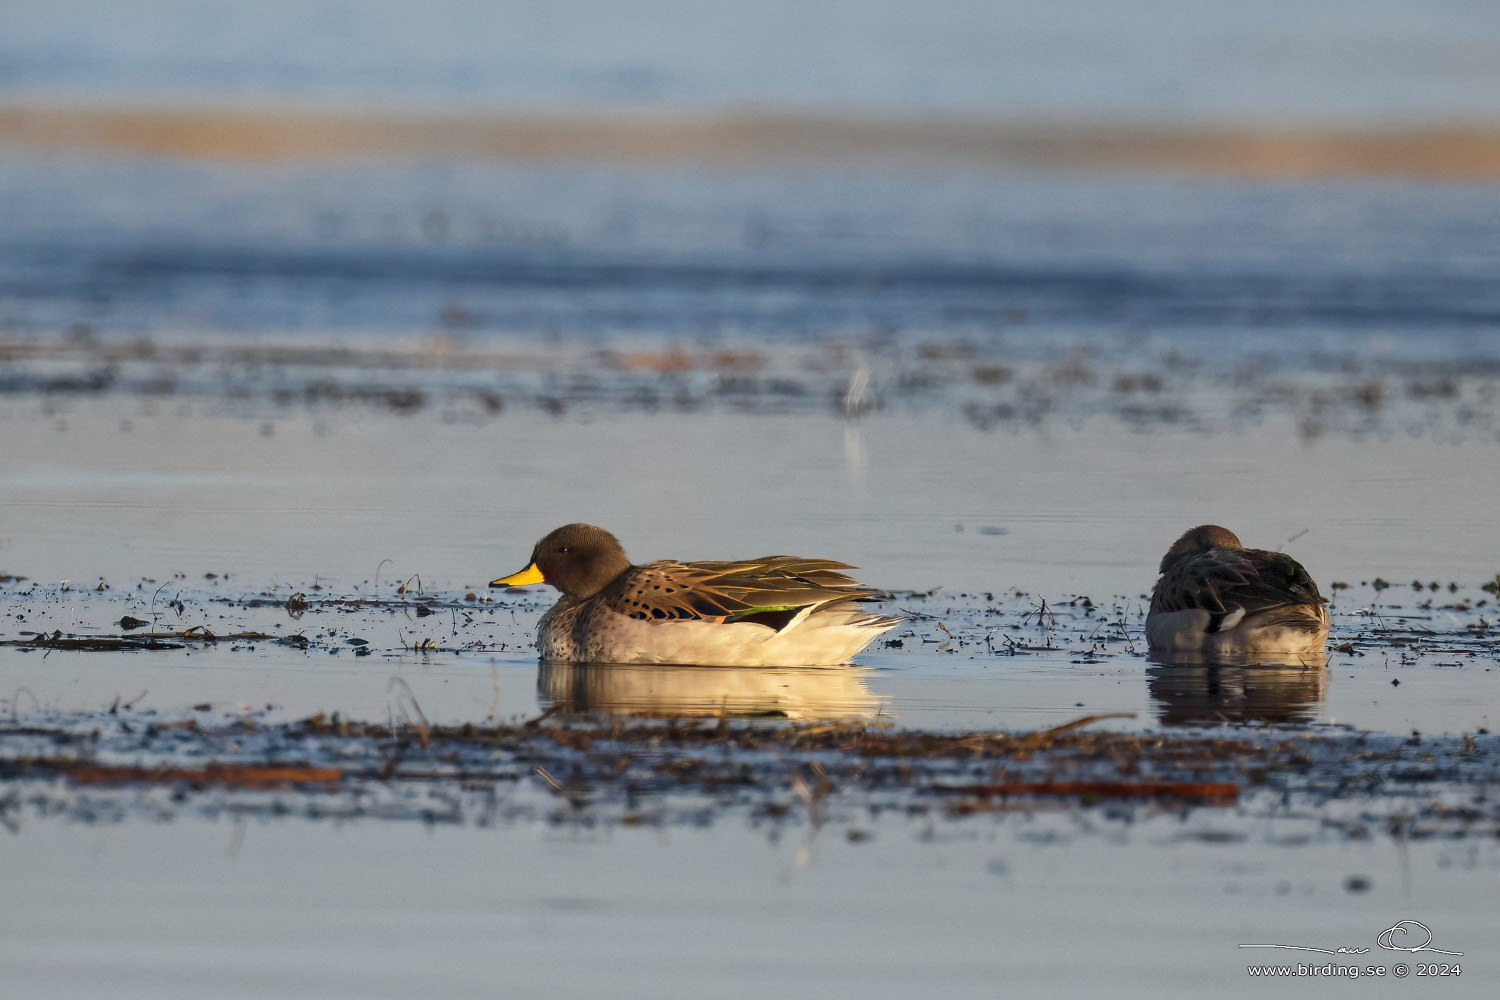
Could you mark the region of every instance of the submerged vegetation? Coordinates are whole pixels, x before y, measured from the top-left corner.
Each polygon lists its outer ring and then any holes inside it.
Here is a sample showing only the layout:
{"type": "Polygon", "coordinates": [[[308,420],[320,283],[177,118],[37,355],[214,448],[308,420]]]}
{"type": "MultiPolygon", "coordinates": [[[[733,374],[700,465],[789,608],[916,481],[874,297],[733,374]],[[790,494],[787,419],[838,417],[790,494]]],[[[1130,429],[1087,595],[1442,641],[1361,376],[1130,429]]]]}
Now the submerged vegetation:
{"type": "Polygon", "coordinates": [[[817,724],[543,717],[514,725],[437,726],[418,721],[361,724],[326,715],[278,725],[253,717],[165,720],[126,711],[32,723],[0,722],[0,817],[13,826],[30,812],[87,819],[180,811],[460,822],[534,822],[595,825],[710,823],[732,815],[760,822],[845,826],[851,835],[883,813],[926,821],[1063,811],[1107,823],[1204,808],[1236,810],[1236,815],[1312,819],[1323,834],[1359,838],[1383,834],[1401,838],[1500,836],[1500,741],[1491,733],[1428,740],[1329,730],[1314,732],[1260,731],[1174,735],[1088,731],[1092,717],[1040,732],[935,733],[892,730],[869,724],[817,724]]]}

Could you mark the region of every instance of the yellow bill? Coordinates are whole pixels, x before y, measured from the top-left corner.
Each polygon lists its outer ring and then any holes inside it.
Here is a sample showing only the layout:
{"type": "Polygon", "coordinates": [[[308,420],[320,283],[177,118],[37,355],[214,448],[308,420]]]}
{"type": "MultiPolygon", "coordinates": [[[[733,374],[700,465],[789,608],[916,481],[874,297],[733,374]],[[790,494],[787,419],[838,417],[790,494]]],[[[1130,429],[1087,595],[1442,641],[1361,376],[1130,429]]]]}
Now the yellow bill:
{"type": "Polygon", "coordinates": [[[489,587],[510,586],[516,586],[545,583],[544,577],[542,572],[534,562],[522,570],[512,575],[494,580],[490,582],[489,587]]]}

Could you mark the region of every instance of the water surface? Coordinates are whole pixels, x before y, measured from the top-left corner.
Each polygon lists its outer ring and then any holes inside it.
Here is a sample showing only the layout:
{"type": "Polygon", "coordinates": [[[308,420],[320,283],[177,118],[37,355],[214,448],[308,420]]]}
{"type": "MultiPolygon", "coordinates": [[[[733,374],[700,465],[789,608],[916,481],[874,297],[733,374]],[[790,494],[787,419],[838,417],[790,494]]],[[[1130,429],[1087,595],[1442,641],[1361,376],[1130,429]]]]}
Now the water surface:
{"type": "Polygon", "coordinates": [[[1403,919],[1422,920],[1463,962],[1463,977],[1417,983],[1476,997],[1493,982],[1495,593],[1500,218],[1492,183],[1408,179],[1350,137],[1467,136],[1469,155],[1496,127],[1500,18],[1474,3],[1019,3],[688,5],[369,4],[18,3],[0,20],[0,572],[0,663],[0,822],[17,858],[0,935],[0,990],[23,996],[495,995],[994,995],[998,984],[1040,996],[1264,994],[1239,943],[1366,947],[1403,919]],[[530,643],[551,592],[488,594],[483,583],[520,565],[536,537],[572,519],[609,526],[634,558],[744,558],[776,551],[844,559],[912,620],[845,669],[765,671],[538,667],[530,643]],[[1210,520],[1303,561],[1335,604],[1329,663],[1208,667],[1147,657],[1140,618],[1161,552],[1183,529],[1210,520]],[[1091,160],[864,156],[714,157],[455,154],[454,136],[493,120],[576,128],[591,115],[624,122],[637,145],[682,120],[894,134],[910,147],[930,121],[957,147],[1001,125],[1075,138],[1106,123],[1233,148],[1208,166],[1091,160]],[[1149,745],[1196,781],[1226,780],[1218,796],[945,792],[933,782],[1150,778],[1149,745]],[[900,759],[797,746],[806,734],[977,740],[903,785],[900,759]],[[398,144],[393,157],[318,154],[317,130],[359,121],[362,128],[442,126],[447,145],[398,144]],[[1073,755],[980,756],[976,749],[1089,716],[1100,737],[1073,755]],[[235,787],[222,769],[271,763],[347,768],[323,786],[235,787]],[[38,638],[120,636],[126,614],[178,637],[153,650],[41,648],[38,638]],[[785,732],[786,746],[718,746],[715,733],[785,732]],[[427,743],[441,725],[507,739],[427,743]],[[206,122],[226,126],[215,144],[187,149],[206,122]],[[628,725],[659,727],[617,747],[608,734],[628,725]],[[710,742],[685,749],[667,735],[696,727],[710,742]],[[152,144],[174,113],[194,127],[152,144]],[[278,154],[248,144],[296,133],[278,154]]]}

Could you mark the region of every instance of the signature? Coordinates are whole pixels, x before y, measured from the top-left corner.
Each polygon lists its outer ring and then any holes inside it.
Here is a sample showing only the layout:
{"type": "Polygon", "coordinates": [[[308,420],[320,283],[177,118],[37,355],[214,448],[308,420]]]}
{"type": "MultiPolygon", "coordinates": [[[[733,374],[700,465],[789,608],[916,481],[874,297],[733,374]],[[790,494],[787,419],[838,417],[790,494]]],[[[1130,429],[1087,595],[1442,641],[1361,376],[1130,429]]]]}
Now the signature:
{"type": "MultiPolygon", "coordinates": [[[[1379,932],[1376,938],[1376,945],[1384,950],[1413,953],[1428,952],[1451,956],[1462,956],[1463,952],[1451,951],[1430,947],[1433,937],[1432,931],[1420,921],[1405,919],[1379,932]],[[1395,943],[1398,939],[1404,941],[1414,928],[1426,933],[1426,939],[1413,947],[1395,943]]],[[[1287,944],[1239,944],[1239,948],[1265,948],[1304,951],[1332,955],[1348,954],[1355,955],[1368,953],[1373,949],[1342,947],[1333,949],[1287,944]]]]}

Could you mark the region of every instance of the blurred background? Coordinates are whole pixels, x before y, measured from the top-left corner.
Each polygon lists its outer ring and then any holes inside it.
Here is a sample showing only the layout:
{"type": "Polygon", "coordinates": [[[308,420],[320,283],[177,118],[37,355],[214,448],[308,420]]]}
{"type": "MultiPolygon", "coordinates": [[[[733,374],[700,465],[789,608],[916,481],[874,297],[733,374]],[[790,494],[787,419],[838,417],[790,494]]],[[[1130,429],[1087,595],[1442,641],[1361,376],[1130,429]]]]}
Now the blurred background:
{"type": "Polygon", "coordinates": [[[645,0],[641,3],[445,0],[419,4],[387,0],[216,2],[209,0],[10,0],[0,16],[0,83],[8,100],[194,106],[220,103],[433,112],[632,109],[810,111],[854,114],[1162,123],[1364,125],[1401,123],[1494,124],[1500,95],[1500,14],[1480,0],[1140,0],[1126,5],[1093,0],[937,0],[919,5],[878,0],[771,0],[752,6],[721,1],[645,0]]]}
{"type": "Polygon", "coordinates": [[[1474,0],[1190,0],[907,3],[781,0],[751,5],[716,2],[280,2],[8,0],[0,23],[0,335],[202,336],[215,331],[292,334],[299,339],[398,333],[787,338],[888,334],[983,338],[1024,318],[1028,340],[1110,337],[1122,327],[1220,340],[1224,327],[1310,335],[1464,334],[1499,317],[1495,183],[1500,167],[1500,8],[1474,0]]]}

